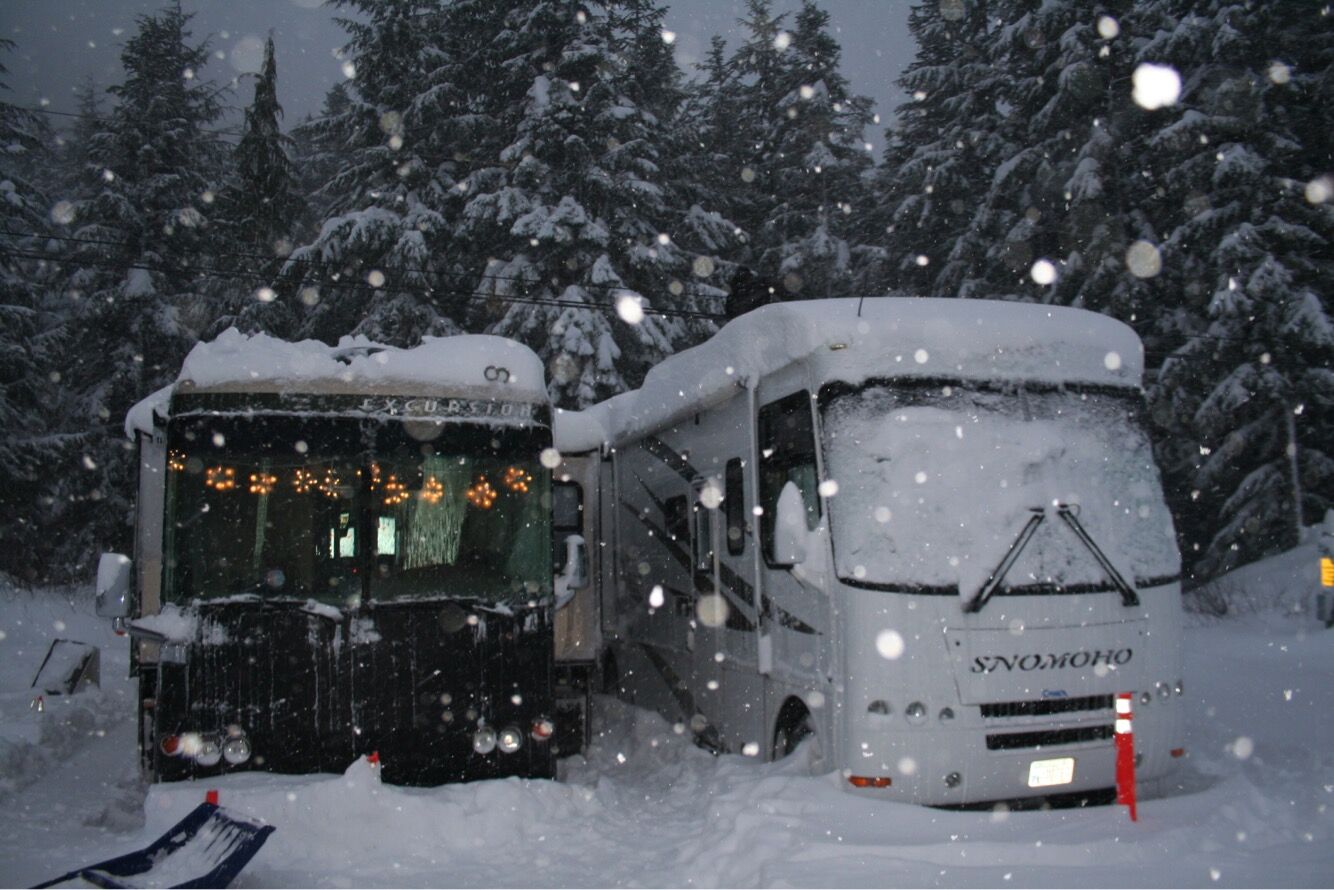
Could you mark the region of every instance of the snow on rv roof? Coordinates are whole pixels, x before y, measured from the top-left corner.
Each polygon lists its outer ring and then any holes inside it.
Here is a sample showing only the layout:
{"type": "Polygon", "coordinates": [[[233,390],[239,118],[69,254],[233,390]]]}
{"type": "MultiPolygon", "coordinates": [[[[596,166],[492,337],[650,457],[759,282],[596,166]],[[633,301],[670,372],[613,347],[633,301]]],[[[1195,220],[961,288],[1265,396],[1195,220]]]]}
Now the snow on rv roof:
{"type": "Polygon", "coordinates": [[[163,415],[174,391],[366,393],[409,396],[435,396],[458,395],[471,398],[502,398],[509,401],[547,402],[543,364],[534,352],[521,344],[505,338],[481,335],[424,338],[420,346],[406,349],[378,344],[364,337],[343,337],[336,347],[314,340],[289,342],[263,334],[245,335],[232,327],[210,342],[197,344],[187,356],[175,383],[149,396],[131,409],[126,419],[126,434],[153,429],[153,412],[163,415]],[[509,373],[497,375],[496,368],[509,373]]]}
{"type": "Polygon", "coordinates": [[[1067,307],[989,300],[883,297],[784,302],[765,306],[731,321],[709,341],[667,359],[650,370],[642,387],[586,409],[585,418],[557,415],[556,436],[561,450],[573,453],[599,447],[601,440],[617,445],[730,397],[743,380],[756,380],[802,359],[818,359],[821,380],[841,380],[855,385],[873,377],[904,376],[1075,383],[1138,387],[1143,373],[1143,348],[1133,329],[1107,316],[1067,307]]]}

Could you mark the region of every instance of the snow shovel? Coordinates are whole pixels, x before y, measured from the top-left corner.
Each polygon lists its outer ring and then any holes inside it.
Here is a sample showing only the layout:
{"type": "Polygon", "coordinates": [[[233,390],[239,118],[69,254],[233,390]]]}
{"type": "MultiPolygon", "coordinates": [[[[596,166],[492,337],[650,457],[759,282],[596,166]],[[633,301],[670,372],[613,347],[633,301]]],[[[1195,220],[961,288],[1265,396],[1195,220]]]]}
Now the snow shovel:
{"type": "Polygon", "coordinates": [[[214,803],[203,803],[163,835],[146,848],[70,872],[36,887],[156,888],[161,887],[199,888],[224,888],[233,881],[276,828],[231,815],[214,803]]]}

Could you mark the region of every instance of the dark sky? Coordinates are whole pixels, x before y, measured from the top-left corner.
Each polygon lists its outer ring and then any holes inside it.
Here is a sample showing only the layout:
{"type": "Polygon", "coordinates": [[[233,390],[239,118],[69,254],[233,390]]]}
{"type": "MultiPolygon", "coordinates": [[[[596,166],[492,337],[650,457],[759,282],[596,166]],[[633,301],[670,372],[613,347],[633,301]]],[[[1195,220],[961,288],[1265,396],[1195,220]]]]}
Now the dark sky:
{"type": "MultiPolygon", "coordinates": [[[[133,33],[135,17],[162,8],[162,0],[0,0],[0,35],[15,41],[16,49],[0,58],[8,70],[9,100],[17,104],[73,112],[73,90],[90,75],[101,89],[120,80],[119,54],[126,38],[133,33]]],[[[336,52],[345,36],[319,0],[181,0],[184,8],[195,15],[191,23],[196,41],[207,36],[214,56],[202,75],[220,83],[258,68],[264,36],[273,29],[277,53],[280,98],[289,125],[318,110],[325,90],[344,75],[336,52]]],[[[903,97],[893,82],[912,57],[914,45],[906,26],[908,0],[824,0],[836,35],[843,48],[844,70],[855,91],[875,99],[877,110],[887,122],[903,97]]],[[[715,34],[723,34],[733,46],[737,41],[736,21],[744,13],[744,0],[665,0],[670,8],[665,25],[674,32],[678,58],[688,73],[715,34]]],[[[244,82],[229,100],[238,107],[249,102],[252,91],[244,82]]],[[[776,0],[778,10],[796,10],[799,0],[776,0]]],[[[882,143],[880,126],[866,135],[878,146],[882,143]]]]}

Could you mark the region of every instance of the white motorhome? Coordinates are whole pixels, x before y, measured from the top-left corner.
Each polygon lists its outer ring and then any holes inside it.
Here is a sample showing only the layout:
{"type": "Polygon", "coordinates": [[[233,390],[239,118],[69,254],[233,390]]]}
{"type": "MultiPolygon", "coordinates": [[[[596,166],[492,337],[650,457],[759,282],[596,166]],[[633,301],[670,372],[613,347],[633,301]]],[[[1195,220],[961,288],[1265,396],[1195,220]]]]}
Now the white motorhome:
{"type": "Polygon", "coordinates": [[[852,792],[943,805],[1093,792],[1114,785],[1113,695],[1134,691],[1140,778],[1159,778],[1183,752],[1180,569],[1174,530],[1142,422],[1142,346],[1131,328],[1106,317],[1070,308],[970,300],[867,298],[784,303],[760,308],[727,324],[714,338],[653,368],[642,387],[580,413],[557,412],[555,431],[567,478],[585,481],[582,535],[596,542],[591,592],[601,612],[588,636],[608,687],[669,716],[713,749],[776,759],[800,748],[816,771],[840,770],[852,792]]]}

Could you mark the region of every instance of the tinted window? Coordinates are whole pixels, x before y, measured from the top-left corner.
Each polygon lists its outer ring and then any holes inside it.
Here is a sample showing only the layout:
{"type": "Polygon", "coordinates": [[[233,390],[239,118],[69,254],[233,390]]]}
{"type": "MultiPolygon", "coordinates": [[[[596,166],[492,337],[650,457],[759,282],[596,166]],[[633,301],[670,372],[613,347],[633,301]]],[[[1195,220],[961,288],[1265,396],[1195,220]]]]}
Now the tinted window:
{"type": "Polygon", "coordinates": [[[745,550],[746,510],[743,479],[743,462],[738,458],[733,458],[725,464],[724,498],[727,550],[729,554],[734,556],[742,554],[745,550]]]}
{"type": "Polygon", "coordinates": [[[804,390],[760,408],[759,418],[761,532],[763,552],[767,561],[773,562],[774,525],[778,497],[786,482],[792,481],[801,492],[807,513],[807,526],[812,529],[818,524],[820,514],[812,408],[810,394],[804,390]]]}

